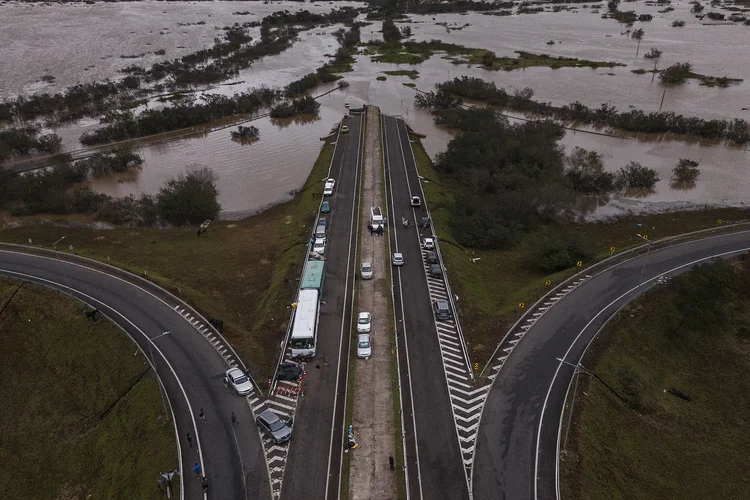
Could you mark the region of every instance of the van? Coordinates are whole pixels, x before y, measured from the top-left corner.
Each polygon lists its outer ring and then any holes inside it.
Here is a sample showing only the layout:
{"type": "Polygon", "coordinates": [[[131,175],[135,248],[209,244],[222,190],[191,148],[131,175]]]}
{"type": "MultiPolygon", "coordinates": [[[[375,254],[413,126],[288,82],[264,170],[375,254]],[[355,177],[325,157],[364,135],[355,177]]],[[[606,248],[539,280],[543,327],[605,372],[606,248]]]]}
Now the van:
{"type": "Polygon", "coordinates": [[[376,230],[380,227],[384,226],[385,222],[385,218],[383,217],[381,207],[371,207],[370,212],[370,224],[373,229],[376,230]]]}
{"type": "Polygon", "coordinates": [[[315,238],[318,239],[325,239],[326,237],[326,226],[324,225],[320,225],[320,224],[316,227],[315,234],[315,238]]]}
{"type": "Polygon", "coordinates": [[[440,265],[438,264],[431,264],[429,269],[429,273],[430,277],[435,278],[442,278],[443,276],[442,269],[440,265]]]}

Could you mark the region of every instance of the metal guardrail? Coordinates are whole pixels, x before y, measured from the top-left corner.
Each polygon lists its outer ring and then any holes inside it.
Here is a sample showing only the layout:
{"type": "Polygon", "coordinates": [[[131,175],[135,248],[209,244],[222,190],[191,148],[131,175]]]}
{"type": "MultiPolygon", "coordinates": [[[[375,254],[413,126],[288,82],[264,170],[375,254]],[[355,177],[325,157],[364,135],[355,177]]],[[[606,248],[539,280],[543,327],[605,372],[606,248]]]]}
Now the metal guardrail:
{"type": "MultiPolygon", "coordinates": [[[[277,377],[279,366],[284,362],[284,354],[288,345],[294,317],[294,311],[290,316],[283,343],[281,345],[281,350],[278,361],[268,388],[268,398],[272,395],[277,383],[277,377]]],[[[339,124],[336,140],[334,144],[334,150],[326,177],[326,179],[330,177],[331,172],[335,158],[335,153],[341,134],[341,130],[342,120],[339,124]]],[[[303,277],[306,265],[309,260],[312,249],[312,245],[308,244],[304,259],[304,263],[300,275],[300,282],[303,277]]],[[[325,198],[321,195],[321,200],[319,204],[316,220],[320,215],[320,209],[325,198]]],[[[312,232],[315,232],[316,224],[313,224],[312,232]]],[[[299,295],[301,283],[297,290],[297,296],[299,295]]],[[[366,112],[362,114],[366,118],[366,112]]]]}
{"type": "Polygon", "coordinates": [[[718,227],[705,229],[668,237],[642,244],[596,262],[560,283],[550,290],[525,311],[511,327],[488,359],[478,378],[482,377],[486,371],[492,364],[498,352],[518,329],[522,322],[526,320],[539,309],[540,305],[547,301],[560,290],[585,276],[593,272],[599,274],[611,268],[610,264],[617,262],[626,257],[644,252],[657,246],[666,246],[670,243],[685,239],[691,239],[696,236],[732,229],[736,229],[745,226],[750,226],[750,222],[743,222],[718,227]]]}
{"type": "Polygon", "coordinates": [[[464,335],[459,319],[457,310],[454,299],[454,295],[451,288],[447,270],[445,267],[443,258],[440,250],[439,239],[435,233],[432,217],[426,199],[422,183],[423,178],[419,173],[417,162],[414,153],[411,140],[409,137],[409,130],[408,125],[404,122],[406,129],[409,147],[417,174],[419,181],[419,186],[422,197],[422,202],[430,222],[430,229],[435,241],[435,249],[438,256],[447,293],[453,313],[455,323],[462,350],[466,364],[467,370],[472,380],[475,380],[474,374],[468,352],[464,335]]]}
{"type": "Polygon", "coordinates": [[[7,247],[28,254],[49,254],[54,259],[65,257],[60,260],[75,261],[80,261],[86,264],[91,268],[101,268],[103,272],[120,278],[132,284],[136,284],[150,288],[151,292],[157,294],[165,296],[177,305],[181,306],[203,321],[224,344],[231,352],[234,357],[242,367],[243,371],[247,374],[255,387],[260,392],[260,388],[257,382],[247,370],[247,366],[231,344],[203,315],[185,301],[159,285],[134,273],[107,263],[91,258],[71,253],[35,246],[0,242],[0,247],[7,247]]]}

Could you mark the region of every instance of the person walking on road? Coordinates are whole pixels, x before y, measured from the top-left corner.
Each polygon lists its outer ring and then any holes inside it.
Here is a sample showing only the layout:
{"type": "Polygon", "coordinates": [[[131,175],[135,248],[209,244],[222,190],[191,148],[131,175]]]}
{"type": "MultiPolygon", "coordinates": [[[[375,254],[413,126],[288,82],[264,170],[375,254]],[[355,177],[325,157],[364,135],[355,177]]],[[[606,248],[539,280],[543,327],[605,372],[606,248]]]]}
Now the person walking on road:
{"type": "Polygon", "coordinates": [[[206,423],[207,423],[203,408],[201,408],[199,412],[199,416],[201,423],[205,424],[206,423]]]}
{"type": "Polygon", "coordinates": [[[237,419],[235,414],[233,413],[235,412],[231,412],[231,420],[232,424],[236,424],[237,423],[237,419]]]}
{"type": "Polygon", "coordinates": [[[394,462],[394,458],[391,454],[391,456],[389,456],[389,462],[390,470],[393,471],[395,470],[394,462]]]}
{"type": "Polygon", "coordinates": [[[204,476],[203,475],[202,482],[202,488],[204,493],[206,493],[208,490],[208,481],[206,477],[204,476]]]}
{"type": "Polygon", "coordinates": [[[193,469],[196,474],[196,477],[200,479],[201,475],[201,466],[197,461],[193,469]]]}
{"type": "Polygon", "coordinates": [[[189,445],[189,447],[192,447],[192,437],[190,432],[187,432],[186,437],[187,441],[189,445]]]}

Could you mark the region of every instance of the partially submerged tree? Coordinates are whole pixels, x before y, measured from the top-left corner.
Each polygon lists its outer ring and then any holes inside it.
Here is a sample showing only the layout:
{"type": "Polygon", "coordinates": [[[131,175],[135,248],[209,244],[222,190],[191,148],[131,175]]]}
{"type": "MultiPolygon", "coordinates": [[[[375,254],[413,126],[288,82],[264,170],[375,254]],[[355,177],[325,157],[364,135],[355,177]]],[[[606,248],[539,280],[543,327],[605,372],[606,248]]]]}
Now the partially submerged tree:
{"type": "Polygon", "coordinates": [[[582,193],[593,194],[605,194],[611,192],[614,188],[615,177],[613,173],[605,172],[601,154],[594,151],[588,151],[580,147],[575,147],[572,153],[565,160],[566,168],[565,175],[571,182],[574,191],[582,193]]]}
{"type": "Polygon", "coordinates": [[[686,80],[692,76],[692,65],[689,63],[676,63],[659,72],[659,77],[663,83],[682,84],[686,80]]]}
{"type": "Polygon", "coordinates": [[[699,162],[684,158],[681,158],[672,171],[672,181],[675,183],[692,183],[697,179],[700,173],[699,167],[699,162]]]}
{"type": "Polygon", "coordinates": [[[198,224],[208,219],[213,219],[219,214],[221,207],[218,201],[218,190],[216,186],[217,175],[210,169],[206,167],[199,168],[188,168],[187,172],[167,182],[165,186],[161,188],[156,198],[156,203],[160,217],[165,222],[175,225],[198,224]]]}
{"type": "Polygon", "coordinates": [[[661,57],[662,53],[662,51],[656,48],[652,47],[648,53],[644,54],[645,59],[646,58],[651,59],[657,59],[661,57]]]}
{"type": "Polygon", "coordinates": [[[617,176],[616,185],[622,189],[633,189],[637,188],[652,189],[660,179],[656,170],[646,167],[635,161],[632,161],[618,171],[617,176]]]}

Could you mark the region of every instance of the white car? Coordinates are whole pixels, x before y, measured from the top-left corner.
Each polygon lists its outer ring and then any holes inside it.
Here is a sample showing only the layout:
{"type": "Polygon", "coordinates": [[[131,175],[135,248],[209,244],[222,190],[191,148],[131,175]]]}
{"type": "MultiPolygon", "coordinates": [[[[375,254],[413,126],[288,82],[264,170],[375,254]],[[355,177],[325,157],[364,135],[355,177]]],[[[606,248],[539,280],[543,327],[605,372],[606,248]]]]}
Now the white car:
{"type": "Polygon", "coordinates": [[[435,249],[435,245],[434,240],[433,238],[426,237],[422,239],[422,248],[426,250],[433,250],[435,249]]]}
{"type": "Polygon", "coordinates": [[[395,266],[401,266],[404,264],[404,260],[403,255],[402,253],[393,253],[392,258],[392,264],[395,266]]]}
{"type": "Polygon", "coordinates": [[[359,334],[357,342],[357,357],[361,359],[369,359],[372,355],[372,344],[371,335],[364,333],[366,334],[359,334]]]}
{"type": "Polygon", "coordinates": [[[313,247],[313,251],[321,255],[325,254],[325,239],[316,239],[314,242],[313,247]]]}
{"type": "Polygon", "coordinates": [[[326,181],[326,185],[328,185],[330,184],[332,188],[336,186],[335,185],[336,182],[334,178],[328,178],[326,181]]]}
{"type": "Polygon", "coordinates": [[[371,330],[371,314],[368,312],[361,312],[358,314],[357,327],[357,333],[369,333],[371,330]]]}
{"type": "Polygon", "coordinates": [[[238,368],[234,367],[226,371],[224,378],[224,385],[231,386],[238,395],[243,396],[247,395],[253,392],[253,386],[248,376],[238,368]]]}
{"type": "Polygon", "coordinates": [[[372,264],[368,262],[363,262],[361,266],[360,274],[361,278],[365,280],[374,278],[373,277],[373,271],[372,264]]]}
{"type": "Polygon", "coordinates": [[[421,201],[419,196],[412,196],[411,199],[411,206],[413,207],[417,207],[421,206],[421,201]]]}

